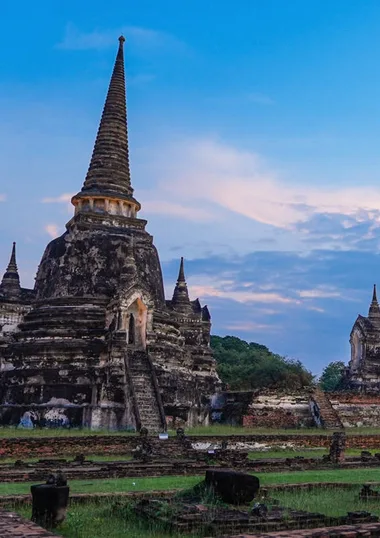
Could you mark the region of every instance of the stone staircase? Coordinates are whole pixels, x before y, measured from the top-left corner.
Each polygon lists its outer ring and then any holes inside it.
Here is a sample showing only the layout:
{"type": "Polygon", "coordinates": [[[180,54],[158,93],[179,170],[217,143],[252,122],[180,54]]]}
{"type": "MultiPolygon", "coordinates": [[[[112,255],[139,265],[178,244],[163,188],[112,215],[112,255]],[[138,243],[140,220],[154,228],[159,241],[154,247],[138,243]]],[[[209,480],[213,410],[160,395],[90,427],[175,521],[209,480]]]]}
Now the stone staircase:
{"type": "Polygon", "coordinates": [[[162,432],[164,429],[163,419],[161,418],[159,396],[156,391],[152,372],[146,351],[128,350],[128,364],[130,376],[134,391],[136,403],[140,417],[141,427],[146,427],[150,433],[162,432]]]}
{"type": "Polygon", "coordinates": [[[330,401],[325,392],[324,392],[318,388],[312,393],[311,399],[318,408],[320,424],[323,428],[328,429],[344,429],[343,425],[337,413],[334,409],[330,401]]]}

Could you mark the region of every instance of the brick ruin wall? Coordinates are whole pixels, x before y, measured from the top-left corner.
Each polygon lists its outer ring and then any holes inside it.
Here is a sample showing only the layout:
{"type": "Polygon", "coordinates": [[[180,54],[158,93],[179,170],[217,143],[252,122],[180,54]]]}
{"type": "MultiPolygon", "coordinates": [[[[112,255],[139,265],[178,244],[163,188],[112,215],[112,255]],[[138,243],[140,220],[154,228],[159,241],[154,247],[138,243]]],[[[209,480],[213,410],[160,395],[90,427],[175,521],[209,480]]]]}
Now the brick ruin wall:
{"type": "MultiPolygon", "coordinates": [[[[310,401],[311,391],[306,390],[302,391],[284,393],[272,391],[265,391],[259,394],[252,394],[252,398],[241,419],[241,424],[245,427],[260,427],[289,429],[315,426],[310,407],[310,401]]],[[[339,393],[325,393],[337,413],[344,427],[350,428],[355,427],[380,427],[380,395],[359,394],[343,392],[339,393]]]]}
{"type": "MultiPolygon", "coordinates": [[[[135,448],[142,442],[138,436],[95,436],[27,438],[29,437],[0,439],[0,459],[11,458],[16,459],[61,457],[74,456],[79,454],[90,455],[130,455],[135,448]]],[[[228,450],[255,451],[266,450],[270,448],[297,448],[320,447],[329,449],[331,441],[331,435],[326,434],[316,435],[303,435],[245,435],[223,436],[189,436],[193,449],[204,451],[213,448],[220,447],[223,440],[228,440],[228,450]]],[[[154,453],[161,454],[168,458],[181,456],[182,452],[181,444],[173,437],[163,441],[156,438],[149,438],[154,453]]],[[[369,449],[380,449],[380,435],[348,435],[346,444],[346,448],[369,449]]]]}
{"type": "MultiPolygon", "coordinates": [[[[372,524],[351,525],[347,525],[336,527],[329,527],[298,530],[290,530],[273,532],[265,533],[267,532],[260,533],[261,538],[344,538],[357,538],[361,537],[376,538],[380,538],[380,523],[370,523],[372,524]]],[[[223,538],[256,538],[257,534],[253,535],[249,534],[240,534],[237,536],[226,536],[223,538]]]]}
{"type": "Polygon", "coordinates": [[[380,427],[380,396],[372,395],[349,393],[340,393],[331,393],[327,395],[333,407],[342,421],[344,427],[380,427]]]}
{"type": "Polygon", "coordinates": [[[247,409],[246,413],[242,418],[242,426],[247,427],[291,428],[310,427],[314,426],[313,418],[310,409],[309,401],[310,393],[307,391],[290,392],[284,393],[272,391],[265,391],[258,395],[253,395],[252,400],[247,409]]]}

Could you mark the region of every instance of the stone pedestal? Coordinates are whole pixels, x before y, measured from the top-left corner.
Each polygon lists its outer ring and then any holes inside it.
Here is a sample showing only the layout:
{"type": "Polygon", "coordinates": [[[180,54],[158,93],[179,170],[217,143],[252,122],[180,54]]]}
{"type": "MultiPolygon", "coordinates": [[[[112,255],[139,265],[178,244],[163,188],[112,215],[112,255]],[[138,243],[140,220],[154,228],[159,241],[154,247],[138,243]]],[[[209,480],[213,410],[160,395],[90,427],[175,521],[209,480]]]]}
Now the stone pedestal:
{"type": "Polygon", "coordinates": [[[31,486],[32,502],[32,521],[46,528],[53,528],[65,520],[69,496],[69,486],[57,486],[53,484],[40,484],[31,486]]]}
{"type": "Polygon", "coordinates": [[[343,432],[334,432],[330,446],[329,459],[332,463],[337,464],[341,463],[345,461],[346,434],[343,432]]]}
{"type": "Polygon", "coordinates": [[[217,496],[225,503],[238,505],[250,503],[254,498],[259,489],[260,485],[259,479],[257,477],[247,474],[227,469],[210,469],[206,471],[205,480],[206,486],[212,489],[217,496]]]}

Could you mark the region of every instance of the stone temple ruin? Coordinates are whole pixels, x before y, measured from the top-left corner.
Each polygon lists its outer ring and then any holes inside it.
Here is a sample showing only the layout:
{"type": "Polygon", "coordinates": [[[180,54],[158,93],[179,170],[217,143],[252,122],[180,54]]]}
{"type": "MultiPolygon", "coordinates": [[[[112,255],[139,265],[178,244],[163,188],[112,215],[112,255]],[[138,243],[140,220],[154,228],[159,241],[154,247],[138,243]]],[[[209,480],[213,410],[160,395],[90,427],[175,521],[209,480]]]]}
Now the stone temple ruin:
{"type": "Polygon", "coordinates": [[[198,299],[190,301],[182,259],[172,300],[165,300],[160,262],[152,237],[145,229],[147,222],[137,216],[141,206],[133,194],[129,163],[123,46],[124,38],[120,36],[118,51],[90,164],[82,189],[72,198],[75,214],[67,224],[65,233],[48,244],[38,268],[34,290],[23,289],[20,285],[14,244],[10,261],[0,286],[0,357],[1,361],[0,424],[28,423],[81,426],[96,428],[147,428],[151,431],[162,431],[166,426],[166,417],[170,416],[188,425],[208,420],[210,397],[220,385],[209,343],[211,322],[207,306],[202,307],[198,299]]]}
{"type": "Polygon", "coordinates": [[[373,393],[378,394],[380,390],[380,307],[377,299],[376,286],[375,284],[373,291],[372,301],[369,308],[368,316],[359,315],[354,324],[350,335],[351,353],[351,359],[346,373],[347,379],[348,387],[354,390],[369,393],[373,393]]]}

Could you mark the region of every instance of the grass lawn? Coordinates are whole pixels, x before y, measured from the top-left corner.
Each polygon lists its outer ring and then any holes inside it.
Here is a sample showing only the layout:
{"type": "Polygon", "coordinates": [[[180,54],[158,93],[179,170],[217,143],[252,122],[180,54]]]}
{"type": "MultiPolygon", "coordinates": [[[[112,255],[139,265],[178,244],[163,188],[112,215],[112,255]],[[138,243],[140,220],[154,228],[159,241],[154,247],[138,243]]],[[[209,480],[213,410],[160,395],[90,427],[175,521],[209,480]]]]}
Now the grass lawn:
{"type": "Polygon", "coordinates": [[[108,435],[115,436],[136,435],[136,432],[126,431],[93,430],[85,428],[72,428],[68,429],[52,428],[47,428],[29,429],[14,427],[0,427],[0,438],[25,437],[64,437],[83,436],[94,435],[101,436],[108,435]]]}
{"type": "MultiPolygon", "coordinates": [[[[130,478],[111,479],[73,480],[69,481],[71,493],[112,493],[136,491],[166,490],[190,488],[202,480],[204,476],[164,476],[162,477],[130,478]]],[[[324,482],[337,482],[359,484],[370,482],[380,482],[380,468],[371,468],[367,469],[340,469],[271,473],[255,473],[260,479],[262,486],[274,484],[290,484],[311,482],[315,483],[324,482]]],[[[0,483],[0,495],[8,495],[29,493],[31,483],[0,483]]]]}
{"type": "Polygon", "coordinates": [[[353,486],[353,488],[347,489],[316,488],[315,490],[303,491],[275,492],[272,497],[279,500],[281,505],[298,510],[304,510],[312,512],[317,512],[334,517],[344,515],[351,511],[367,511],[373,514],[380,516],[380,502],[376,499],[369,501],[360,501],[359,496],[360,486],[353,486]]]}
{"type": "MultiPolygon", "coordinates": [[[[213,425],[211,426],[200,426],[192,428],[186,428],[185,433],[189,435],[249,435],[253,434],[261,435],[259,434],[268,435],[322,435],[330,435],[333,433],[316,428],[289,429],[261,428],[249,428],[236,426],[220,425],[213,425]]],[[[379,432],[380,434],[380,427],[379,432]]]]}
{"type": "MultiPolygon", "coordinates": [[[[186,429],[186,434],[191,435],[261,435],[322,435],[331,436],[334,431],[315,428],[286,429],[254,428],[247,428],[223,425],[215,425],[211,426],[202,426],[186,429]]],[[[32,430],[14,427],[0,427],[0,438],[23,437],[66,437],[77,436],[100,435],[110,435],[115,436],[136,435],[136,432],[126,431],[92,430],[84,428],[61,429],[45,428],[32,430]]],[[[380,435],[380,427],[359,427],[355,428],[349,428],[345,430],[347,435],[380,435]]],[[[169,430],[169,436],[175,436],[175,430],[169,430]]]]}
{"type": "MultiPolygon", "coordinates": [[[[332,516],[345,515],[348,511],[365,510],[380,515],[380,505],[377,501],[366,503],[357,500],[361,484],[372,481],[380,483],[380,468],[376,469],[365,469],[291,472],[285,473],[258,473],[262,485],[308,482],[344,482],[354,484],[350,489],[333,489],[318,487],[313,491],[290,492],[274,491],[270,497],[280,500],[281,505],[291,508],[323,513],[332,516]]],[[[130,504],[106,499],[101,503],[71,504],[65,523],[55,532],[66,538],[120,538],[128,536],[135,538],[183,538],[200,538],[204,534],[174,534],[145,520],[138,520],[131,511],[130,504]]],[[[202,480],[202,476],[180,476],[182,477],[132,478],[104,480],[70,480],[71,493],[98,492],[107,493],[178,489],[189,489],[202,480]]],[[[29,493],[31,484],[0,483],[0,495],[22,493],[29,493]]],[[[30,518],[30,505],[15,508],[24,517],[30,518]]]]}
{"type": "MultiPolygon", "coordinates": [[[[136,518],[131,508],[131,504],[106,499],[101,503],[72,504],[69,508],[66,521],[55,533],[66,538],[122,538],[129,536],[136,538],[199,538],[203,536],[202,531],[198,534],[180,534],[172,533],[158,525],[148,521],[136,518]]],[[[334,517],[344,515],[349,511],[365,510],[380,516],[380,504],[376,499],[371,502],[360,501],[358,497],[360,489],[360,485],[353,485],[350,489],[316,487],[315,490],[302,491],[274,492],[271,497],[277,499],[281,505],[294,509],[321,513],[334,517]]],[[[366,481],[371,470],[364,472],[346,471],[339,471],[307,473],[268,474],[260,476],[264,484],[280,482],[315,481],[333,481],[362,482],[366,481]]],[[[189,488],[199,481],[200,477],[170,477],[150,479],[136,479],[136,486],[141,490],[180,487],[189,488]]],[[[124,491],[131,490],[131,479],[126,479],[109,481],[103,480],[97,481],[103,492],[110,491],[124,491]]],[[[82,491],[87,484],[83,481],[71,481],[72,491],[82,491]]],[[[16,507],[17,512],[27,518],[31,516],[31,506],[16,507]]],[[[380,479],[380,469],[377,469],[378,477],[374,475],[370,478],[380,479]]]]}
{"type": "MultiPolygon", "coordinates": [[[[247,428],[222,425],[214,425],[212,426],[202,426],[186,429],[186,434],[191,435],[261,435],[259,434],[268,435],[322,435],[331,436],[334,430],[327,430],[316,428],[283,429],[267,428],[247,428]]],[[[346,428],[344,432],[348,435],[373,435],[380,435],[380,427],[357,427],[355,428],[346,428]]]]}
{"type": "MultiPolygon", "coordinates": [[[[166,490],[189,488],[201,481],[203,477],[197,476],[165,476],[161,477],[106,479],[82,480],[69,480],[70,493],[113,493],[137,491],[166,490]]],[[[34,482],[24,483],[0,483],[0,495],[9,495],[30,493],[30,487],[34,482]]]]}
{"type": "MultiPolygon", "coordinates": [[[[53,533],[68,538],[124,538],[128,537],[133,538],[197,538],[205,535],[203,534],[178,534],[167,531],[158,525],[144,520],[139,520],[127,506],[117,508],[112,501],[106,501],[100,505],[98,504],[89,503],[85,505],[71,505],[67,513],[66,521],[57,529],[53,533]]],[[[29,520],[31,516],[31,507],[19,507],[16,511],[29,520]]]]}

